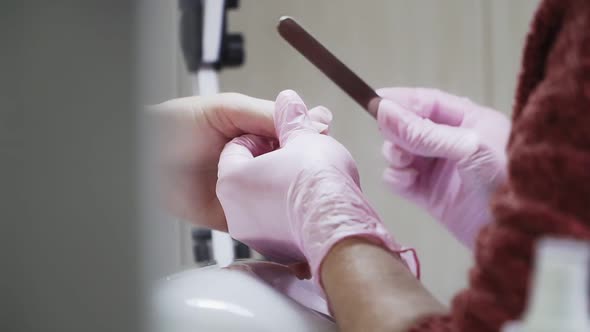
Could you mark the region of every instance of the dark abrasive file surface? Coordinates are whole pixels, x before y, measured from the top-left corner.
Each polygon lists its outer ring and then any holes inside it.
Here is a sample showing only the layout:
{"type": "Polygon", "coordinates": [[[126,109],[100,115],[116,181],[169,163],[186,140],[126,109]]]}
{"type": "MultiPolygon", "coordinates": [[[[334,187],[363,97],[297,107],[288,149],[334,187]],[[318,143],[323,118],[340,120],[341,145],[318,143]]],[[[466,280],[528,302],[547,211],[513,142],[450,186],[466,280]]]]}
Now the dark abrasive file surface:
{"type": "Polygon", "coordinates": [[[379,102],[381,99],[372,88],[351,70],[302,27],[292,17],[281,17],[278,27],[279,34],[292,46],[298,51],[352,98],[366,110],[375,118],[377,117],[377,110],[379,102]]]}

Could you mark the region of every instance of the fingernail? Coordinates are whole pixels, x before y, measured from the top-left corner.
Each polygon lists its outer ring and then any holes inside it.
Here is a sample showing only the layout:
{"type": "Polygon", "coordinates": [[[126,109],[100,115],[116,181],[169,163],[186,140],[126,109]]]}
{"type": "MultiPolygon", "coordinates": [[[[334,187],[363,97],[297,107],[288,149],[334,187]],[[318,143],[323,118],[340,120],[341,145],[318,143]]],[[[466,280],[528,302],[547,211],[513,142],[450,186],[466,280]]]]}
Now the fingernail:
{"type": "Polygon", "coordinates": [[[328,129],[329,129],[329,125],[327,125],[327,124],[315,121],[312,121],[312,125],[314,129],[318,131],[318,133],[327,133],[328,129]]]}
{"type": "Polygon", "coordinates": [[[409,165],[413,160],[413,159],[412,155],[405,151],[404,151],[397,146],[393,144],[392,143],[391,149],[390,151],[392,160],[396,161],[398,167],[405,167],[409,165]]]}
{"type": "Polygon", "coordinates": [[[393,143],[387,140],[386,140],[382,146],[382,151],[381,149],[382,154],[385,158],[387,162],[391,163],[391,153],[393,145],[393,143]]]}
{"type": "Polygon", "coordinates": [[[393,169],[389,168],[383,172],[383,181],[393,189],[399,190],[406,189],[413,185],[417,176],[418,172],[414,169],[406,169],[403,171],[397,171],[393,169]]]}
{"type": "Polygon", "coordinates": [[[313,120],[321,122],[325,124],[327,124],[331,123],[333,119],[333,115],[332,114],[327,108],[322,106],[318,106],[310,110],[310,115],[312,115],[313,120]]]}

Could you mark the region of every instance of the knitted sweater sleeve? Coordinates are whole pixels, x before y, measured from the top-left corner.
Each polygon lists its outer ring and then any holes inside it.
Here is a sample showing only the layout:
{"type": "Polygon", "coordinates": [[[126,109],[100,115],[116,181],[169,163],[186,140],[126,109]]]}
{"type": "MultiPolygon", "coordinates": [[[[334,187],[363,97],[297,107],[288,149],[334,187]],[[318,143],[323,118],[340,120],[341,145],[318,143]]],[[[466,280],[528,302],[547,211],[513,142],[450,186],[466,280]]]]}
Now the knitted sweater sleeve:
{"type": "Polygon", "coordinates": [[[559,236],[590,240],[590,0],[545,0],[541,4],[532,23],[524,53],[513,115],[513,125],[508,147],[508,181],[496,194],[491,204],[495,220],[481,231],[478,237],[475,252],[475,266],[471,269],[468,288],[455,296],[448,316],[426,317],[409,331],[459,331],[472,332],[499,331],[504,322],[519,318],[524,310],[531,270],[534,244],[540,237],[559,236]]]}

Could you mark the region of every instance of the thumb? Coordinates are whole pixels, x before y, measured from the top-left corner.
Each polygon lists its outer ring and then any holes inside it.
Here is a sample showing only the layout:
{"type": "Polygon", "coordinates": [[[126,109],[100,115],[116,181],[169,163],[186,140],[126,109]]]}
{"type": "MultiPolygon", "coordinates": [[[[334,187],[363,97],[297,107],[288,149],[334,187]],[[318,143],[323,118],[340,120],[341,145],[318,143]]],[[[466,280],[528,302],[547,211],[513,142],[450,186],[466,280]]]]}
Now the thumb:
{"type": "Polygon", "coordinates": [[[428,119],[423,118],[412,112],[389,100],[383,99],[379,105],[378,114],[378,122],[380,131],[385,138],[400,146],[410,152],[421,156],[447,158],[457,160],[472,154],[478,149],[478,138],[476,133],[469,129],[458,127],[449,126],[444,124],[437,124],[428,119]]]}
{"type": "Polygon", "coordinates": [[[297,93],[291,90],[285,90],[280,93],[277,98],[275,104],[274,122],[277,135],[281,148],[285,145],[295,136],[302,133],[318,133],[318,130],[314,126],[313,121],[310,119],[308,111],[304,103],[297,93]]]}
{"type": "Polygon", "coordinates": [[[250,161],[256,157],[263,154],[274,150],[277,141],[265,137],[248,134],[235,138],[227,143],[221,153],[218,166],[218,177],[220,178],[229,173],[241,168],[250,161]]]}

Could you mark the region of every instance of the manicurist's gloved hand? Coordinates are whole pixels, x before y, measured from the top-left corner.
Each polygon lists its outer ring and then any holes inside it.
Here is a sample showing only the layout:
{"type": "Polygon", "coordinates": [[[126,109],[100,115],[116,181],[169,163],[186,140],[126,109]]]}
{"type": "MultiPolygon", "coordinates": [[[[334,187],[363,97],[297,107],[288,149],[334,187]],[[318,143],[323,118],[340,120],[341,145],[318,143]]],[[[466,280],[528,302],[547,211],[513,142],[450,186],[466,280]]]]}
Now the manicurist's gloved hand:
{"type": "MultiPolygon", "coordinates": [[[[178,217],[196,224],[219,230],[227,230],[226,220],[215,191],[217,179],[219,155],[227,142],[236,137],[246,134],[254,134],[266,137],[275,137],[275,130],[273,120],[274,102],[255,98],[235,93],[223,93],[217,95],[174,99],[148,108],[155,121],[159,159],[164,199],[172,213],[178,217]]],[[[332,117],[327,109],[320,107],[310,110],[310,116],[313,120],[313,127],[320,131],[326,131],[332,117]]]]}
{"type": "Polygon", "coordinates": [[[383,152],[389,166],[384,173],[384,180],[393,191],[425,209],[468,247],[472,248],[477,234],[481,227],[491,220],[489,205],[491,195],[506,178],[506,159],[505,148],[509,134],[510,123],[506,116],[494,110],[477,105],[469,100],[432,89],[418,88],[387,88],[377,91],[384,98],[379,105],[378,116],[379,127],[386,141],[383,147],[383,152]]]}
{"type": "Polygon", "coordinates": [[[244,135],[229,142],[222,152],[219,164],[219,178],[217,186],[217,193],[226,215],[230,234],[235,238],[247,244],[272,260],[283,263],[308,262],[312,275],[319,276],[318,272],[321,264],[328,251],[338,242],[348,237],[361,237],[378,244],[394,253],[399,253],[409,267],[416,273],[418,264],[413,251],[397,244],[389,234],[361,191],[356,164],[347,150],[334,139],[326,135],[320,135],[318,130],[313,124],[306,106],[294,91],[284,91],[276,99],[274,119],[278,141],[254,135],[244,135]]]}

